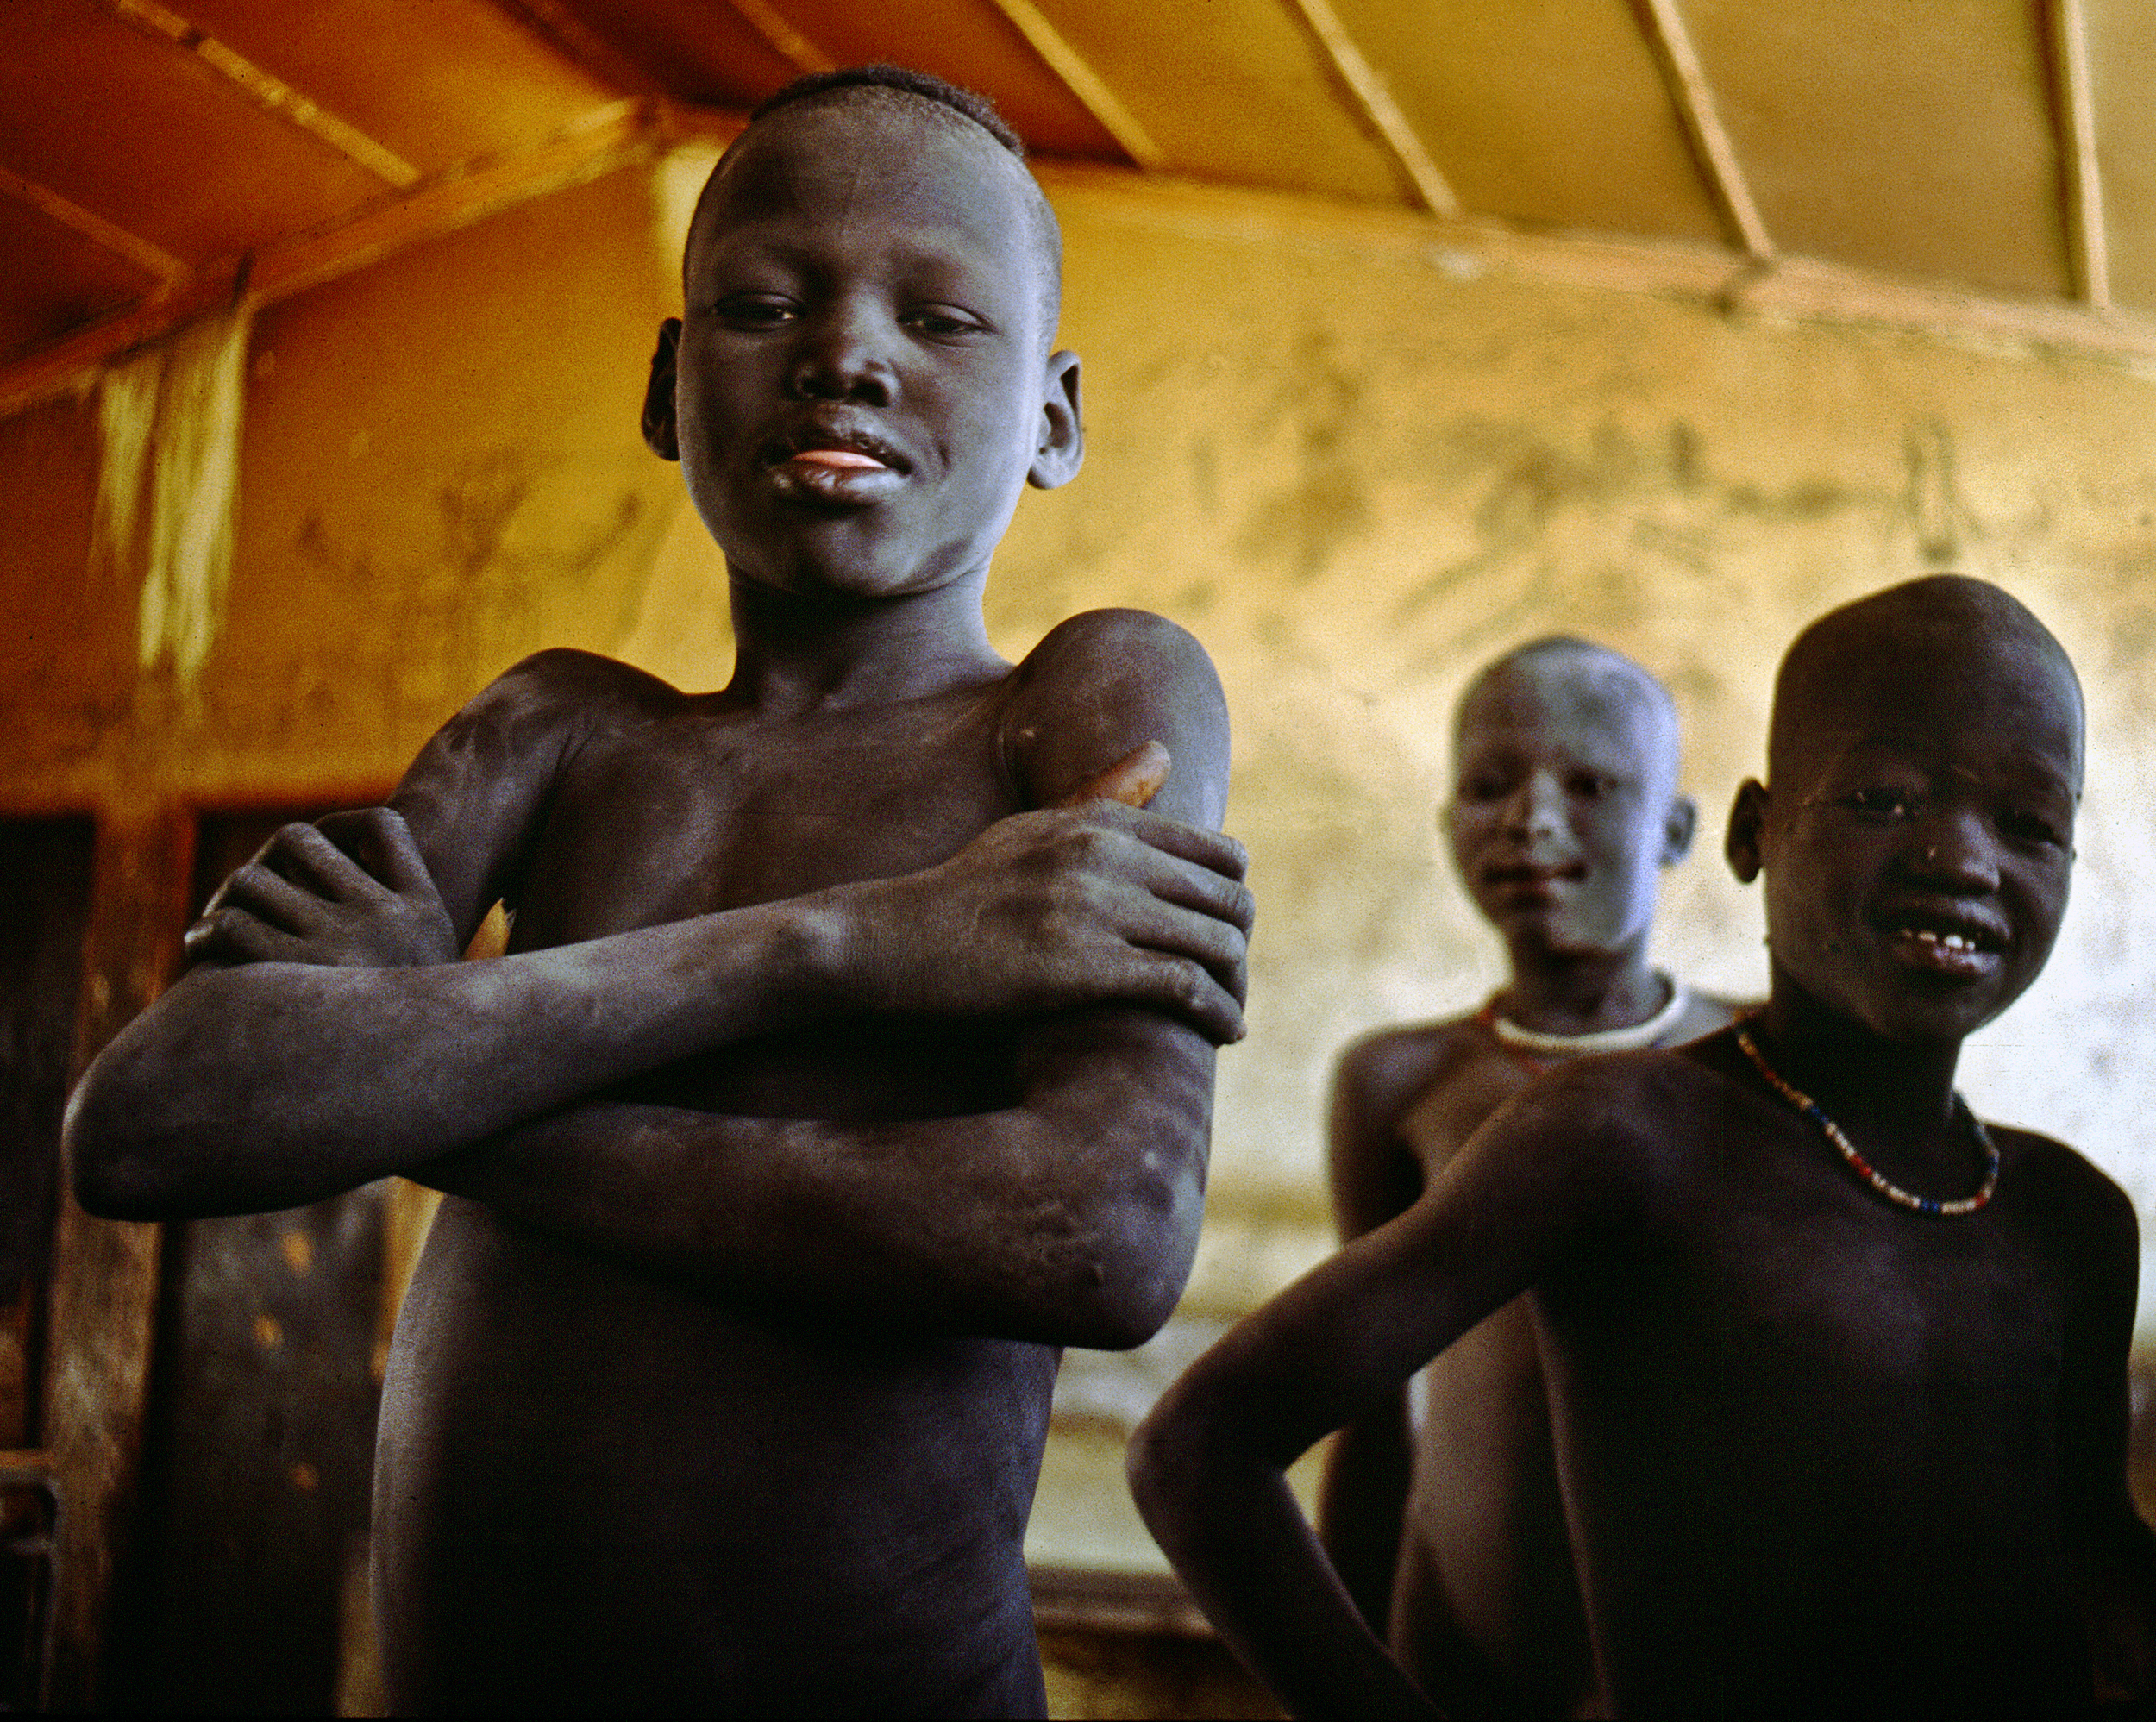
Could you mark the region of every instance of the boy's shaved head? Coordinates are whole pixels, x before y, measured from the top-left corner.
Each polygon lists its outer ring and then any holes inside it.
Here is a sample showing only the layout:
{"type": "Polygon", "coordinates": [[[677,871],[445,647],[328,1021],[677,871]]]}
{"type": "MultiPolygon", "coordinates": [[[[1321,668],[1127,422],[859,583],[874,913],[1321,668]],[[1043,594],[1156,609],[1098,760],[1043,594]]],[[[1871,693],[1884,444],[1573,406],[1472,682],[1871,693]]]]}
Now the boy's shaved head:
{"type": "Polygon", "coordinates": [[[2083,699],[2078,678],[2062,645],[2028,608],[1999,587],[1966,576],[1943,574],[1912,580],[1862,598],[1827,613],[1804,630],[1790,648],[1777,677],[1768,748],[1770,782],[1787,773],[1802,740],[1824,711],[1920,705],[1929,690],[1946,690],[2010,669],[2029,686],[2056,697],[2071,723],[2074,782],[2078,787],[2082,755],[2083,699]]]}
{"type": "Polygon", "coordinates": [[[1660,780],[1674,785],[1680,773],[1679,727],[1675,704],[1663,683],[1643,666],[1606,646],[1575,636],[1551,636],[1527,642],[1490,662],[1475,677],[1461,697],[1455,717],[1456,752],[1460,735],[1472,719],[1485,694],[1520,671],[1557,670],[1615,687],[1625,686],[1633,690],[1653,739],[1651,758],[1644,761],[1662,774],[1660,780]]]}
{"type": "Polygon", "coordinates": [[[991,139],[1015,164],[1038,274],[1041,341],[1051,345],[1059,318],[1062,251],[1059,222],[1025,163],[1025,145],[986,97],[912,68],[878,63],[805,75],[781,89],[753,110],[749,124],[723,153],[702,191],[692,222],[683,263],[729,167],[768,119],[802,107],[857,106],[950,128],[955,132],[991,139]]]}

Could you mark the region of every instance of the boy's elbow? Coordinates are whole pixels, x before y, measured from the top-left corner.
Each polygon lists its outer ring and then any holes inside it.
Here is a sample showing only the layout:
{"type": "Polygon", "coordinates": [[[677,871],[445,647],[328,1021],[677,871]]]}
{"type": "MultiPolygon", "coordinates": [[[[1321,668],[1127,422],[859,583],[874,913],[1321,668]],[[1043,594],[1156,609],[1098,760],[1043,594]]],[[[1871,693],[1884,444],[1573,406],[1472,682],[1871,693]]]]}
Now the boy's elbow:
{"type": "Polygon", "coordinates": [[[99,1080],[101,1074],[95,1066],[70,1098],[63,1123],[61,1146],[70,1187],[77,1203],[90,1214],[110,1219],[141,1220],[162,1218],[166,1193],[142,1130],[142,1111],[111,1091],[117,1085],[99,1080]]]}
{"type": "Polygon", "coordinates": [[[1194,1260],[1202,1210],[1202,1183],[1194,1169],[1168,1174],[1150,1163],[1119,1188],[1106,1193],[1088,1206],[1087,1228],[1090,1239],[1082,1284],[1075,1288],[1073,1313],[1078,1331],[1062,1343],[1094,1349],[1124,1350],[1142,1345],[1163,1328],[1181,1299],[1194,1260]]]}

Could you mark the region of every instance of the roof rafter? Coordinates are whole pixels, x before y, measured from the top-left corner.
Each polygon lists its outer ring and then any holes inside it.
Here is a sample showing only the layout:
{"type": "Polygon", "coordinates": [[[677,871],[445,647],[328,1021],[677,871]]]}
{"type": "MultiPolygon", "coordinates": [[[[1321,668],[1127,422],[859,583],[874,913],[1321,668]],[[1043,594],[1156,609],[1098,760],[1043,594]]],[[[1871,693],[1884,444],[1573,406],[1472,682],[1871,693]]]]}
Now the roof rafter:
{"type": "Polygon", "coordinates": [[[2082,0],[2045,0],[2043,10],[2052,85],[2051,106],[2059,156],[2071,274],[2078,296],[2096,310],[2109,310],[2112,304],[2107,227],[2097,150],[2085,20],[2082,0]]]}
{"type": "Polygon", "coordinates": [[[578,68],[625,96],[660,95],[661,87],[648,69],[581,20],[562,0],[493,0],[495,7],[578,68]]]}
{"type": "Polygon", "coordinates": [[[255,105],[326,145],[385,183],[403,190],[419,181],[421,172],[393,152],[247,59],[190,21],[153,0],[98,0],[107,11],[135,28],[191,53],[236,88],[255,105]]]}
{"type": "Polygon", "coordinates": [[[1085,58],[1030,0],[993,0],[993,3],[1025,38],[1031,47],[1138,168],[1156,171],[1168,166],[1168,155],[1085,58]]]}
{"type": "Polygon", "coordinates": [[[1775,257],[1775,247],[1749,189],[1732,141],[1720,119],[1714,96],[1676,0],[1635,0],[1636,15],[1650,47],[1664,72],[1672,102],[1708,182],[1708,187],[1733,238],[1752,260],[1764,262],[1775,257]]]}
{"type": "Polygon", "coordinates": [[[1420,202],[1430,213],[1450,218],[1458,218],[1463,210],[1456,195],[1387,88],[1326,0],[1286,0],[1287,4],[1322,50],[1334,72],[1355,101],[1362,118],[1373,128],[1420,202]]]}
{"type": "Polygon", "coordinates": [[[610,103],[530,148],[467,163],[335,222],[216,263],[131,307],[0,370],[0,417],[74,391],[111,360],[210,311],[238,303],[259,309],[511,207],[575,185],[697,136],[729,140],[740,130],[743,116],[650,99],[610,103]]]}
{"type": "Polygon", "coordinates": [[[0,191],[36,208],[50,218],[166,285],[183,279],[190,273],[190,266],[148,241],[114,223],[43,185],[0,165],[0,191]]]}
{"type": "Polygon", "coordinates": [[[730,7],[773,49],[804,75],[835,70],[837,64],[767,0],[727,0],[730,7]]]}

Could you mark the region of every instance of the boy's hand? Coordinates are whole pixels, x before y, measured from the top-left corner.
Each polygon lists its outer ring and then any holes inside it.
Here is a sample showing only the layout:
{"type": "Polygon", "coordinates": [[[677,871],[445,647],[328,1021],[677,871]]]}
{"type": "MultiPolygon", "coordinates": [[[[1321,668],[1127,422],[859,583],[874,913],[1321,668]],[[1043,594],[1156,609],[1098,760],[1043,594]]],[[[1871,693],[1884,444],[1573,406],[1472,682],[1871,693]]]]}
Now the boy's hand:
{"type": "Polygon", "coordinates": [[[874,886],[876,909],[858,915],[851,957],[874,974],[874,994],[885,1009],[967,1014],[1033,1011],[1121,1002],[1159,1009],[1184,1018],[1218,1044],[1241,1039],[1252,898],[1242,880],[1248,856],[1235,839],[1140,811],[1169,775],[1168,750],[1150,742],[1081,786],[1058,805],[1004,818],[943,865],[874,886]]]}
{"type": "Polygon", "coordinates": [[[385,806],[331,814],[316,824],[287,824],[222,886],[183,941],[187,961],[234,964],[276,961],[316,965],[389,968],[454,961],[461,955],[447,911],[402,815],[385,806]]]}

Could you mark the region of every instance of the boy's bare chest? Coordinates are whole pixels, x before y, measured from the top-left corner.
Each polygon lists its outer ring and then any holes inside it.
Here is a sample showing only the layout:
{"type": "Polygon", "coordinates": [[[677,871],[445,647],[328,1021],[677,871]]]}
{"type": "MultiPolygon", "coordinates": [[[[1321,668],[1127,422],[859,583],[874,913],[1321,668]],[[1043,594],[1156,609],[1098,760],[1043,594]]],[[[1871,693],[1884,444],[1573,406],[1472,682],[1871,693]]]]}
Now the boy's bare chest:
{"type": "Polygon", "coordinates": [[[1890,1421],[1915,1404],[1985,1406],[2048,1404],[2059,1377],[2069,1318],[2069,1273],[2040,1226],[2028,1223],[2010,1199],[1971,1216],[1921,1216],[1890,1205],[1867,1187],[1827,1143],[1796,1139],[1794,1155],[1746,1154],[1757,1145],[1727,1139],[1632,1249],[1620,1251],[1592,1294],[1601,1310],[1585,1324],[1620,1346],[1620,1327],[1660,1336],[1645,1343],[1673,1372],[1739,1391],[1792,1392],[1839,1408],[1862,1405],[1890,1421]]]}
{"type": "Polygon", "coordinates": [[[530,856],[519,907],[519,942],[555,942],[807,893],[832,885],[912,872],[948,858],[992,822],[1019,808],[1000,756],[993,701],[980,697],[924,702],[868,716],[773,723],[693,712],[587,747],[566,768],[530,856]]]}

